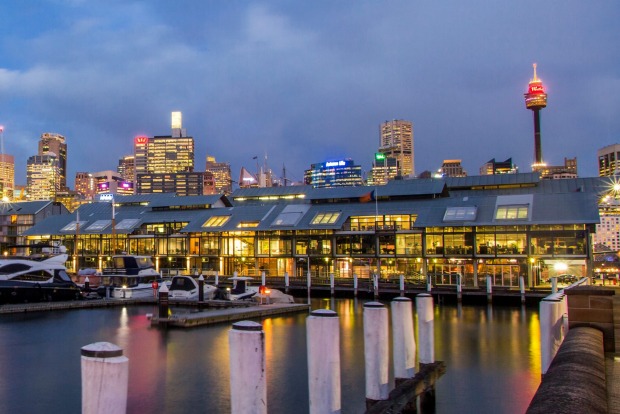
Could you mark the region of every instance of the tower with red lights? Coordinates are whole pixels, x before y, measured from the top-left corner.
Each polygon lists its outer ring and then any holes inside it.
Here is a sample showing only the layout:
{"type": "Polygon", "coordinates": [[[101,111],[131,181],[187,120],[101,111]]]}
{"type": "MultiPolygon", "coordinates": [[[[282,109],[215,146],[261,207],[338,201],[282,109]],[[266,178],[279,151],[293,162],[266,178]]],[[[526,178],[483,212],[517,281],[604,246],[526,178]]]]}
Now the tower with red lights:
{"type": "Polygon", "coordinates": [[[526,108],[533,111],[534,117],[534,133],[535,155],[534,159],[533,170],[538,169],[535,167],[540,167],[545,166],[542,157],[540,125],[540,110],[546,107],[547,103],[547,96],[542,81],[537,76],[536,69],[538,64],[534,63],[533,65],[534,75],[533,79],[529,82],[527,93],[524,93],[526,108]]]}

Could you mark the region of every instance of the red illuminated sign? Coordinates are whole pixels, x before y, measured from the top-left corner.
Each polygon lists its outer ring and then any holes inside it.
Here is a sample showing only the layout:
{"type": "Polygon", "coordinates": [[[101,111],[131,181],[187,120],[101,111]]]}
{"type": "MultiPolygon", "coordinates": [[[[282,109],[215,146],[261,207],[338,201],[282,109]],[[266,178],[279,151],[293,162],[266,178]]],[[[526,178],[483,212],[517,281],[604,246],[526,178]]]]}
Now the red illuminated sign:
{"type": "Polygon", "coordinates": [[[144,136],[139,136],[135,138],[135,144],[139,145],[140,144],[146,144],[148,140],[148,137],[144,136]]]}
{"type": "Polygon", "coordinates": [[[545,92],[544,89],[543,85],[539,83],[535,83],[537,84],[529,84],[529,92],[527,93],[534,94],[542,94],[545,92]]]}

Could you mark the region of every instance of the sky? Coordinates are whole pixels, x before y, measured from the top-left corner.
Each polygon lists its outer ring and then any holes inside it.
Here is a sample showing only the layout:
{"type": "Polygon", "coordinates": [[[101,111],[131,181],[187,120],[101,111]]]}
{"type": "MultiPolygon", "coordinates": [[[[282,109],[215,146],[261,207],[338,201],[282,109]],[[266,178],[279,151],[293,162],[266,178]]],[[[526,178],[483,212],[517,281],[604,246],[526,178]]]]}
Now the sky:
{"type": "Polygon", "coordinates": [[[0,2],[0,124],[4,126],[4,151],[15,156],[16,184],[26,184],[26,160],[37,152],[37,142],[44,131],[65,135],[68,145],[68,184],[73,187],[75,172],[115,170],[121,157],[132,153],[134,136],[169,135],[171,111],[181,111],[186,132],[195,139],[195,171],[204,171],[206,154],[230,163],[235,181],[242,166],[255,173],[258,159],[280,177],[285,167],[287,179],[303,180],[303,171],[313,163],[350,158],[368,172],[379,145],[379,125],[386,120],[403,119],[413,121],[415,173],[438,170],[444,159],[460,159],[469,175],[478,175],[480,166],[494,157],[499,162],[511,157],[521,172],[530,172],[534,156],[533,114],[525,108],[523,95],[533,74],[532,63],[537,63],[537,73],[548,91],[548,106],[541,111],[542,155],[546,164],[561,165],[565,158],[578,157],[579,176],[597,176],[596,150],[619,142],[620,122],[620,3],[616,0],[563,0],[503,2],[477,0],[411,1],[371,1],[103,0],[12,0],[0,2]]]}

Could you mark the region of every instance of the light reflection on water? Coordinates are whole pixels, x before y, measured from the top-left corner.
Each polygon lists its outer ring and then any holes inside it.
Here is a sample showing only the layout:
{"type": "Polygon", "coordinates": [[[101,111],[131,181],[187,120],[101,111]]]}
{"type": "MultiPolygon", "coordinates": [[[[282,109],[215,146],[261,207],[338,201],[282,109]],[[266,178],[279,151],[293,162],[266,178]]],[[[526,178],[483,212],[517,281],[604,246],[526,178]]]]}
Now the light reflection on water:
{"type": "MultiPolygon", "coordinates": [[[[152,328],[145,314],[157,312],[153,307],[129,307],[0,316],[0,367],[0,399],[5,413],[79,413],[81,405],[80,348],[94,342],[105,341],[120,345],[130,361],[128,413],[229,413],[230,405],[228,335],[230,324],[194,328],[163,330],[152,328]]],[[[523,413],[538,386],[540,377],[539,324],[537,309],[448,306],[435,306],[435,357],[446,362],[447,372],[438,382],[436,412],[523,413]]],[[[265,334],[269,413],[307,412],[308,405],[305,313],[265,319],[262,323],[265,334]]],[[[338,312],[341,328],[342,413],[364,412],[363,300],[312,299],[313,309],[328,308],[338,312]]]]}

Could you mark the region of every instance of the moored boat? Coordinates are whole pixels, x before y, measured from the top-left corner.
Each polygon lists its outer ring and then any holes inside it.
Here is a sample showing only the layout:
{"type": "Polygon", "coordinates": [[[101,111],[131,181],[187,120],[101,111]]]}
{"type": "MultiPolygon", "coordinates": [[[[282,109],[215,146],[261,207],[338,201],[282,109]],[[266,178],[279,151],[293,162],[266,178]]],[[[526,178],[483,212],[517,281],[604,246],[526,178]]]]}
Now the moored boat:
{"type": "MultiPolygon", "coordinates": [[[[188,276],[174,276],[169,287],[169,297],[175,299],[199,300],[199,283],[194,277],[188,276]]],[[[203,288],[204,300],[210,300],[214,298],[218,289],[215,286],[204,283],[203,288]]]]}
{"type": "Polygon", "coordinates": [[[99,286],[97,291],[100,296],[108,296],[107,289],[111,298],[123,299],[136,298],[143,298],[156,296],[157,291],[162,282],[161,275],[155,270],[152,259],[148,256],[124,255],[117,255],[112,257],[108,264],[102,270],[102,278],[103,284],[99,286]]]}
{"type": "Polygon", "coordinates": [[[250,299],[268,303],[294,303],[293,297],[276,289],[272,289],[262,285],[253,285],[250,283],[254,280],[252,277],[242,276],[235,276],[228,279],[233,282],[232,288],[226,288],[226,292],[222,295],[220,290],[219,296],[224,296],[225,299],[234,300],[246,300],[250,299]]]}
{"type": "Polygon", "coordinates": [[[63,246],[62,246],[50,255],[38,253],[30,256],[22,256],[4,257],[0,259],[0,304],[33,302],[62,301],[82,299],[81,289],[71,279],[65,266],[68,256],[63,246]]]}

